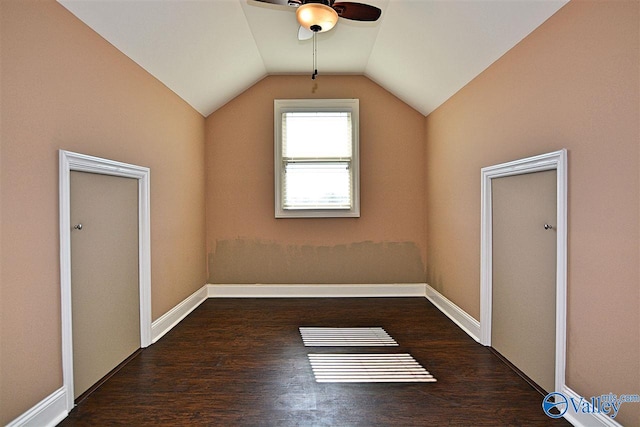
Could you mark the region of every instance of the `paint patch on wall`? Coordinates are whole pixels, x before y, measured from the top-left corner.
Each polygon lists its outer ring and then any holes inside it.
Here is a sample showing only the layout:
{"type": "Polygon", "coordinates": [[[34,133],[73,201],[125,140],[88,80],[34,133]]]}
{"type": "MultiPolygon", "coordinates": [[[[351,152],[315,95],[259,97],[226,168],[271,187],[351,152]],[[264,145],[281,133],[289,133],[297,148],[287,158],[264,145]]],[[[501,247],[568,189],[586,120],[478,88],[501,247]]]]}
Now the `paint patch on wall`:
{"type": "Polygon", "coordinates": [[[217,240],[214,252],[208,254],[209,276],[209,283],[248,284],[258,283],[271,284],[290,284],[295,283],[312,284],[413,283],[423,283],[425,279],[425,269],[421,256],[420,248],[413,242],[372,242],[368,241],[336,246],[282,245],[276,242],[237,239],[233,240],[217,240]]]}

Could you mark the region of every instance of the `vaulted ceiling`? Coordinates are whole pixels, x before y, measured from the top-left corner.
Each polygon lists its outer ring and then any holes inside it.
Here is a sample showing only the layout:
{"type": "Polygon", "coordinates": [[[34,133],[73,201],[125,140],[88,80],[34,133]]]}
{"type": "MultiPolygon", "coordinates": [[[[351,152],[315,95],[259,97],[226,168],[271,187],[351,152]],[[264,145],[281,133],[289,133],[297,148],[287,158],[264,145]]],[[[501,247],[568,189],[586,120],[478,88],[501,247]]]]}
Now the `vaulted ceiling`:
{"type": "MultiPolygon", "coordinates": [[[[268,74],[312,74],[312,40],[299,41],[294,8],[263,3],[252,0],[57,0],[67,9],[130,58],[158,79],[206,117],[268,74]]],[[[382,8],[382,16],[377,22],[369,23],[341,19],[333,30],[318,35],[317,47],[318,79],[324,74],[348,74],[365,75],[426,116],[529,34],[565,4],[569,0],[359,0],[382,8]]]]}

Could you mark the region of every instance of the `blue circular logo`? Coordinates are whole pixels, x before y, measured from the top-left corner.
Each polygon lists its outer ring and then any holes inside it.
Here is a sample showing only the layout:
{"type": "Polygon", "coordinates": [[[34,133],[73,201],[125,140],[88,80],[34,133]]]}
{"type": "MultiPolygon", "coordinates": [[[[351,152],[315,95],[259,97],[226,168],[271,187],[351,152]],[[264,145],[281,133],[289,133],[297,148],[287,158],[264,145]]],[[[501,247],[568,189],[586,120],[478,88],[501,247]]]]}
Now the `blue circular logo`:
{"type": "Polygon", "coordinates": [[[568,408],[568,401],[566,397],[561,393],[553,392],[544,397],[542,404],[542,407],[547,416],[554,418],[561,418],[566,412],[568,408]],[[550,412],[554,407],[558,413],[550,412]]]}

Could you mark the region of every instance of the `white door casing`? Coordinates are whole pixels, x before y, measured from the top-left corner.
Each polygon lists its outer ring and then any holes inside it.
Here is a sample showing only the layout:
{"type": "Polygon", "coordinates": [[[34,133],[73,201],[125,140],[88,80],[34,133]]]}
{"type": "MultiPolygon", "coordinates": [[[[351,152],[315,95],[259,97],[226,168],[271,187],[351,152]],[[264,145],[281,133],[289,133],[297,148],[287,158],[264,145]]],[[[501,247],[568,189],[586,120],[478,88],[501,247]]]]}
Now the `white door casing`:
{"type": "Polygon", "coordinates": [[[137,179],[138,183],[138,235],[140,315],[140,347],[145,348],[151,344],[151,281],[150,242],[150,172],[149,168],[119,162],[71,152],[60,149],[59,156],[59,189],[60,211],[60,248],[61,294],[62,348],[63,388],[65,392],[67,412],[74,407],[72,311],[71,284],[71,253],[70,190],[70,171],[78,171],[137,179]]]}
{"type": "Polygon", "coordinates": [[[488,167],[482,168],[481,209],[481,251],[480,304],[480,343],[486,346],[491,346],[492,295],[493,265],[492,255],[493,251],[492,242],[492,205],[491,180],[496,178],[556,169],[556,194],[557,200],[556,233],[556,305],[555,322],[556,326],[555,349],[555,391],[562,391],[565,386],[566,342],[566,293],[567,271],[567,153],[566,148],[558,151],[488,167]]]}

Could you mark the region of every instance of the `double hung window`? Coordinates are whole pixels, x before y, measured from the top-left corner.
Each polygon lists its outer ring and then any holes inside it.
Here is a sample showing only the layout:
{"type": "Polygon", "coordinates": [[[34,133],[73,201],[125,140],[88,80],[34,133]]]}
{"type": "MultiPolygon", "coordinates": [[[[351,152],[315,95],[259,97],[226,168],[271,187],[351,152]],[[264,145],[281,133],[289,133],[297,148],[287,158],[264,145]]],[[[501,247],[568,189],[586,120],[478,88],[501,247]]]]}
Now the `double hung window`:
{"type": "Polygon", "coordinates": [[[275,214],[276,218],[295,217],[359,217],[359,152],[358,139],[359,103],[357,99],[335,100],[318,99],[310,100],[275,100],[274,106],[275,114],[275,214]]]}

